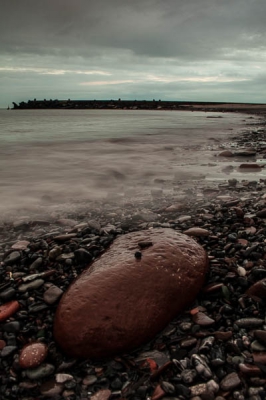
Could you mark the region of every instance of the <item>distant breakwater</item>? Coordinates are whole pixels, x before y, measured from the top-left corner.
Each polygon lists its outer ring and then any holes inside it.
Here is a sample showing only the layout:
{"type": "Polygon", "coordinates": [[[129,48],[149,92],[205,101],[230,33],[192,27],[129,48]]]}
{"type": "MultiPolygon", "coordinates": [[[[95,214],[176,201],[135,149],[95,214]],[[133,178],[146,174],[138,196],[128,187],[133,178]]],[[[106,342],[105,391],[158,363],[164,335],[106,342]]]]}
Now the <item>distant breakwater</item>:
{"type": "Polygon", "coordinates": [[[221,111],[219,112],[228,111],[235,111],[254,110],[258,111],[260,108],[265,110],[265,105],[253,104],[226,103],[208,102],[195,102],[173,101],[149,100],[86,100],[45,100],[38,100],[34,99],[34,100],[23,101],[18,104],[13,101],[13,109],[17,110],[18,109],[121,109],[125,110],[129,109],[136,110],[182,110],[221,111]]]}

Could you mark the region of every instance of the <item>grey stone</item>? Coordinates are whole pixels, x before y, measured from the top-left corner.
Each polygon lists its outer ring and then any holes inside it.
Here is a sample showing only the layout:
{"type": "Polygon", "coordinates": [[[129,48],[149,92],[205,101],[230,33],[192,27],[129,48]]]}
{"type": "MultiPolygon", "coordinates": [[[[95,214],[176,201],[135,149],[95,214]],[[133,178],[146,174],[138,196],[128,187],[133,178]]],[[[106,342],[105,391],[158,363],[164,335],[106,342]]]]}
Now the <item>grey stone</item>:
{"type": "Polygon", "coordinates": [[[17,349],[17,347],[12,345],[5,346],[1,352],[0,357],[3,358],[7,357],[14,353],[17,349]]]}
{"type": "Polygon", "coordinates": [[[9,322],[5,324],[4,323],[3,329],[5,332],[14,333],[19,331],[20,329],[20,325],[19,321],[12,321],[10,322],[9,322]]]}
{"type": "Polygon", "coordinates": [[[241,381],[237,373],[234,372],[229,374],[220,382],[220,386],[222,390],[226,391],[230,391],[238,387],[241,383],[241,381]]]}
{"type": "Polygon", "coordinates": [[[6,289],[0,293],[0,299],[6,302],[7,301],[11,300],[15,297],[16,293],[16,290],[14,288],[10,287],[6,289]]]}
{"type": "Polygon", "coordinates": [[[16,263],[16,262],[20,260],[21,256],[20,252],[18,251],[14,251],[12,252],[6,257],[5,257],[4,261],[6,265],[12,265],[16,263]]]}
{"type": "Polygon", "coordinates": [[[45,291],[43,295],[44,301],[48,304],[53,304],[60,298],[63,293],[63,290],[54,285],[52,285],[45,291]]]}
{"type": "Polygon", "coordinates": [[[44,284],[44,280],[40,279],[37,279],[28,283],[22,284],[18,287],[18,291],[22,293],[24,293],[29,290],[37,289],[38,288],[44,284]]]}
{"type": "Polygon", "coordinates": [[[50,375],[54,372],[55,368],[52,364],[45,363],[34,369],[29,369],[25,370],[25,375],[30,379],[35,380],[44,378],[50,375]]]}
{"type": "Polygon", "coordinates": [[[80,248],[74,252],[75,256],[76,259],[78,263],[88,263],[92,260],[92,256],[90,252],[89,253],[86,249],[80,248]]]}

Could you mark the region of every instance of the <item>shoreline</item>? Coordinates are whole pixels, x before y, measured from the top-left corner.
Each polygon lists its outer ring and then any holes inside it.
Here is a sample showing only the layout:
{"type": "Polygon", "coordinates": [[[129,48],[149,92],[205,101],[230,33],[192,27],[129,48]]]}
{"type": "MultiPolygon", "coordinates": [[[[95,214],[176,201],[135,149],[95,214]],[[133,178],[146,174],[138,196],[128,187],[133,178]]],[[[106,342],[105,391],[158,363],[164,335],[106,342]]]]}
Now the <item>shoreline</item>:
{"type": "MultiPolygon", "coordinates": [[[[186,186],[183,180],[177,181],[177,188],[182,187],[184,194],[165,196],[159,188],[152,193],[152,199],[144,198],[135,203],[131,197],[119,205],[116,197],[107,199],[103,203],[91,202],[89,211],[81,206],[79,210],[62,214],[56,212],[52,218],[36,219],[17,218],[13,223],[6,222],[0,225],[1,257],[0,273],[2,282],[0,286],[0,298],[2,303],[18,299],[21,309],[8,320],[0,323],[0,343],[1,395],[3,399],[34,399],[39,398],[103,400],[121,398],[158,400],[165,397],[204,399],[232,399],[265,398],[266,330],[265,293],[263,298],[255,299],[246,295],[247,290],[266,276],[265,245],[266,224],[262,211],[266,206],[266,179],[236,181],[229,176],[228,182],[189,181],[186,186]],[[88,258],[77,259],[74,252],[82,247],[95,259],[116,236],[132,231],[156,227],[169,227],[181,232],[196,226],[209,230],[209,236],[195,238],[207,251],[210,264],[210,271],[203,289],[193,304],[177,317],[152,341],[133,352],[100,362],[70,360],[64,356],[54,342],[52,334],[52,322],[58,300],[50,304],[42,299],[51,284],[64,291],[89,262],[88,258]],[[45,363],[50,365],[50,372],[45,375],[44,367],[35,380],[31,378],[31,374],[18,366],[18,359],[21,348],[31,341],[39,341],[48,345],[48,355],[45,363]],[[38,287],[31,286],[25,291],[20,290],[24,279],[31,274],[55,271],[38,287]],[[208,376],[196,369],[191,360],[192,354],[198,354],[204,370],[211,370],[208,376]],[[195,309],[214,321],[209,325],[192,317],[195,309]],[[265,331],[264,339],[258,338],[256,331],[265,331]],[[72,234],[67,239],[65,233],[72,234]]],[[[266,138],[266,127],[259,132],[246,132],[234,139],[239,149],[253,142],[257,142],[256,153],[264,154],[266,138]]],[[[163,187],[166,182],[157,182],[163,187]]]]}

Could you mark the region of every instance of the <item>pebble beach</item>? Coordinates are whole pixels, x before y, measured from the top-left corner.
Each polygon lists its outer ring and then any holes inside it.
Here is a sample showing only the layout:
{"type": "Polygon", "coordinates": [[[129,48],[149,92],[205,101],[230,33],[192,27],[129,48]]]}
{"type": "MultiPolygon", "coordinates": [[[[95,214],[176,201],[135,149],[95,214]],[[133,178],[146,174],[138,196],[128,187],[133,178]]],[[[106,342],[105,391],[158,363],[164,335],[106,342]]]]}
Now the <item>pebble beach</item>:
{"type": "Polygon", "coordinates": [[[265,312],[266,290],[266,180],[262,174],[266,164],[266,122],[262,114],[260,121],[248,124],[244,132],[231,139],[230,143],[221,143],[212,149],[214,168],[228,170],[228,179],[221,181],[176,177],[174,181],[158,178],[155,189],[136,200],[133,195],[121,198],[114,193],[103,200],[80,203],[73,211],[56,209],[51,213],[32,212],[30,216],[19,215],[11,220],[7,219],[0,222],[0,398],[4,400],[14,399],[25,400],[43,399],[96,400],[130,399],[134,400],[185,399],[203,400],[244,399],[257,400],[266,398],[266,316],[265,312]],[[104,252],[117,237],[126,233],[159,227],[171,228],[181,233],[190,231],[190,235],[207,251],[210,268],[203,288],[193,303],[150,342],[131,352],[97,362],[67,358],[53,339],[53,322],[56,309],[62,295],[79,274],[104,252]],[[240,171],[242,177],[238,179],[229,174],[234,170],[240,171]]]}

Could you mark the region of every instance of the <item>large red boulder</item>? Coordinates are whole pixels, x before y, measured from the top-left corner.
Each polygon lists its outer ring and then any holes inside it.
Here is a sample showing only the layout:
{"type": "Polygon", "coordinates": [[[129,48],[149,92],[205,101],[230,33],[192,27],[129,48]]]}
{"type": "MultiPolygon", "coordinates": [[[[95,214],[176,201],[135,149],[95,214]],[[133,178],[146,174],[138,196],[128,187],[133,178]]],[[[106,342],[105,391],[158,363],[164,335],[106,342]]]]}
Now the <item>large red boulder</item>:
{"type": "Polygon", "coordinates": [[[181,311],[192,302],[202,286],[208,266],[206,253],[203,248],[192,239],[171,229],[155,229],[126,234],[116,239],[109,249],[85,271],[77,279],[69,288],[62,298],[57,309],[54,325],[54,335],[56,340],[65,353],[73,357],[90,358],[99,358],[108,357],[123,352],[127,352],[150,340],[160,331],[181,311]]]}

